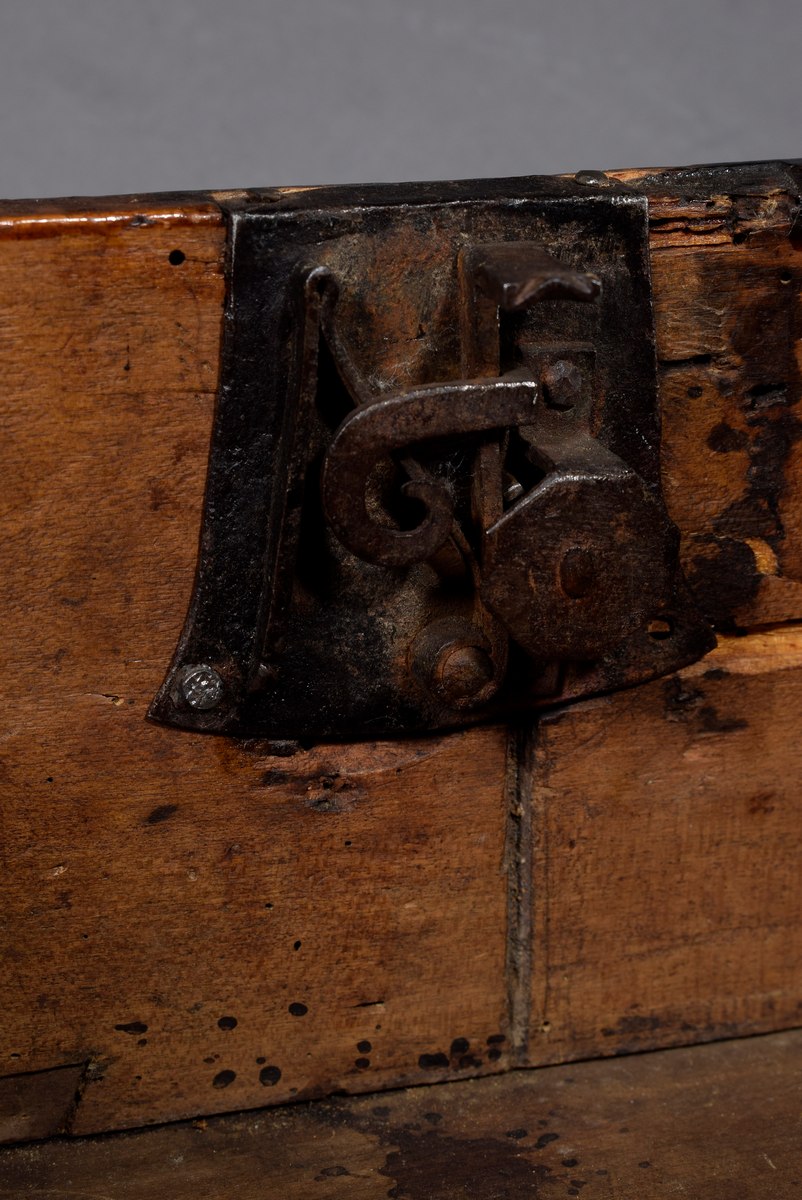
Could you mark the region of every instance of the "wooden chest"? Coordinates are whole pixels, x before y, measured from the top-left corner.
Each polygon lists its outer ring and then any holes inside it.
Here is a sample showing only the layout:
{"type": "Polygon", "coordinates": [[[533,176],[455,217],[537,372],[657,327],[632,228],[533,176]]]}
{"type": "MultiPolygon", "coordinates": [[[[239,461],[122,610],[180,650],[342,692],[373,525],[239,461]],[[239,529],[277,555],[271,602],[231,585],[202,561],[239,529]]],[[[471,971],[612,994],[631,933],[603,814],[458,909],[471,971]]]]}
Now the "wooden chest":
{"type": "MultiPolygon", "coordinates": [[[[0,204],[0,390],[3,528],[2,909],[2,1021],[0,1025],[0,1137],[11,1142],[130,1128],[346,1093],[372,1092],[793,1028],[802,1014],[802,795],[799,720],[802,692],[802,442],[800,438],[800,166],[780,163],[593,175],[575,184],[645,198],[659,396],[661,494],[680,536],[679,561],[695,605],[718,639],[708,655],[632,686],[596,686],[495,714],[374,739],[365,723],[333,740],[239,729],[234,735],[182,730],[146,719],[177,645],[193,593],[231,264],[231,212],[272,205],[294,217],[336,202],[309,191],[155,196],[0,204]]],[[[437,311],[416,317],[388,301],[379,373],[400,388],[428,382],[437,311]]],[[[510,180],[482,196],[513,211],[531,182],[510,180]]],[[[390,204],[392,190],[359,196],[360,213],[390,204]]],[[[419,249],[400,238],[391,251],[408,271],[419,249]]],[[[433,194],[413,189],[402,202],[413,218],[433,194]]],[[[393,271],[378,256],[372,269],[393,296],[393,271]]]]}

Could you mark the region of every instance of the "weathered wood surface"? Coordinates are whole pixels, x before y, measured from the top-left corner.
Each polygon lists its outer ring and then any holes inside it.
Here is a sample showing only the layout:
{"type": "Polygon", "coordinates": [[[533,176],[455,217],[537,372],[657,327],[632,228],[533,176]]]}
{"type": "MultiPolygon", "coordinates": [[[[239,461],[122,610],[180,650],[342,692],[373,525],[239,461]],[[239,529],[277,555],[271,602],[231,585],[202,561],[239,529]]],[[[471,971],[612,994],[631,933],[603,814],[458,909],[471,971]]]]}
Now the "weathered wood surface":
{"type": "Polygon", "coordinates": [[[2,852],[4,861],[2,1071],[18,1073],[87,1061],[89,1065],[70,1127],[79,1130],[245,1106],[346,1086],[357,1089],[428,1076],[430,1059],[464,1038],[465,1049],[451,1057],[457,1072],[503,1052],[486,1038],[503,1034],[506,889],[504,859],[507,735],[498,729],[395,745],[313,750],[286,760],[268,756],[262,746],[180,734],[145,722],[144,714],[179,632],[192,578],[215,378],[222,291],[223,230],[205,211],[176,217],[168,207],[118,219],[30,228],[13,222],[0,252],[3,371],[4,680],[2,852]]]}
{"type": "Polygon", "coordinates": [[[725,639],[712,655],[675,676],[545,716],[534,736],[532,775],[532,989],[526,1061],[537,1063],[628,1051],[802,1024],[802,744],[798,720],[802,707],[802,628],[725,639]]]}
{"type": "Polygon", "coordinates": [[[653,284],[663,420],[663,473],[667,504],[683,535],[683,560],[689,580],[706,611],[719,624],[746,627],[798,618],[802,609],[802,425],[799,414],[801,349],[800,306],[802,241],[798,221],[802,171],[794,164],[777,167],[693,168],[668,172],[618,172],[620,180],[649,193],[653,284]]]}
{"type": "MultiPolygon", "coordinates": [[[[728,677],[686,676],[550,718],[515,779],[515,747],[532,739],[496,729],[396,744],[316,748],[282,760],[262,746],[186,735],[148,725],[143,716],[176,643],[191,588],[219,349],[226,230],[214,198],[156,198],[0,206],[0,397],[3,554],[2,891],[0,1076],[83,1066],[77,1100],[48,1126],[78,1133],[270,1103],[340,1088],[363,1090],[585,1054],[785,1025],[799,1019],[792,1002],[802,916],[793,881],[799,849],[797,712],[801,679],[794,631],[724,647],[728,677]],[[645,838],[659,858],[650,884],[645,838]],[[705,699],[670,701],[689,686],[705,699]],[[710,706],[732,726],[710,728],[710,706]]],[[[800,502],[796,450],[798,268],[792,238],[794,190],[770,173],[743,195],[683,199],[679,182],[652,180],[654,275],[664,416],[665,477],[670,506],[684,532],[687,565],[708,608],[724,627],[799,619],[800,502]]]]}
{"type": "Polygon", "coordinates": [[[76,1099],[80,1092],[86,1068],[84,1063],[35,1072],[0,1076],[0,1126],[4,1141],[23,1141],[48,1137],[69,1126],[76,1099]]]}
{"type": "Polygon", "coordinates": [[[385,1200],[519,1200],[582,1196],[588,1200],[661,1200],[674,1195],[722,1200],[792,1200],[802,1189],[799,1114],[802,1103],[802,1034],[797,1032],[598,1062],[590,1062],[363,1098],[296,1105],[257,1115],[224,1117],[137,1133],[33,1145],[0,1151],[0,1197],[123,1200],[233,1200],[385,1200]]]}

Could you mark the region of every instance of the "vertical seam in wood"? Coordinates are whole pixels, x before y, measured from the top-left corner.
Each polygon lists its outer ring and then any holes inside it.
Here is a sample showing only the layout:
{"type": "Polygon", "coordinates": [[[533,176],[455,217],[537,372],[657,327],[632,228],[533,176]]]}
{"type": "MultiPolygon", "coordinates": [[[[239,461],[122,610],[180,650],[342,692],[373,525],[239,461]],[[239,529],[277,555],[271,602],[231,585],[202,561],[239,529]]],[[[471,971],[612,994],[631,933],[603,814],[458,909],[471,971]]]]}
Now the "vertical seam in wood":
{"type": "Polygon", "coordinates": [[[79,1077],[74,1095],[58,1127],[51,1136],[65,1136],[72,1135],[77,1113],[85,1091],[94,1074],[93,1062],[91,1058],[83,1062],[83,1068],[79,1077]]]}
{"type": "Polygon", "coordinates": [[[507,758],[507,822],[505,856],[508,882],[508,902],[506,968],[507,1001],[510,1048],[510,1066],[524,1065],[528,1058],[531,999],[532,934],[532,780],[537,722],[531,721],[510,729],[507,758]]]}

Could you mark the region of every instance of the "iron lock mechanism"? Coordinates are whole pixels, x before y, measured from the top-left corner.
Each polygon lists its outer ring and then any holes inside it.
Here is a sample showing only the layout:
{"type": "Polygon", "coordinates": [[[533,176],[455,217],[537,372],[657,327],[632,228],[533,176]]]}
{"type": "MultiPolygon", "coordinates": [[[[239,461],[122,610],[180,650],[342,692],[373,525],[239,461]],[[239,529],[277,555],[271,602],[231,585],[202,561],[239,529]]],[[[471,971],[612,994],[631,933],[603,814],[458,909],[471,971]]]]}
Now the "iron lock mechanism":
{"type": "Polygon", "coordinates": [[[151,710],[152,718],[189,729],[274,739],[359,738],[452,726],[627,685],[670,671],[704,654],[715,641],[688,593],[679,564],[679,537],[660,492],[658,407],[645,200],[628,190],[536,179],[400,189],[331,189],[256,197],[229,213],[231,262],[221,375],[194,596],[173,664],[151,710]]]}

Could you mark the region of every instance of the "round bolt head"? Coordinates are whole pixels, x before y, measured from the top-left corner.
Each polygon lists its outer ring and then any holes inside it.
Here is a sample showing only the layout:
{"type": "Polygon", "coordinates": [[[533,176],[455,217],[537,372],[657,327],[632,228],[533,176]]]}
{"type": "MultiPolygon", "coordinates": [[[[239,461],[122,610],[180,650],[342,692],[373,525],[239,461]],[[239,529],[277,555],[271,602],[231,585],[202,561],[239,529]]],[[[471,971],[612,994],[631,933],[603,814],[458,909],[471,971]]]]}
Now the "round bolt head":
{"type": "Polygon", "coordinates": [[[455,710],[470,709],[485,703],[498,687],[501,673],[495,660],[492,646],[482,631],[469,620],[458,615],[434,620],[423,627],[410,646],[410,665],[415,676],[432,699],[455,710]]]}
{"type": "Polygon", "coordinates": [[[458,643],[444,648],[439,657],[435,668],[438,688],[442,695],[452,703],[468,700],[476,696],[494,679],[494,665],[489,655],[478,646],[458,643]]]}
{"type": "Polygon", "coordinates": [[[180,679],[180,689],[182,697],[189,707],[199,711],[208,711],[217,707],[224,694],[224,684],[217,672],[208,664],[196,664],[183,667],[180,679]]]}
{"type": "Polygon", "coordinates": [[[609,178],[604,172],[596,170],[584,170],[575,174],[574,178],[576,182],[582,185],[608,187],[612,186],[614,181],[609,178]]]}

